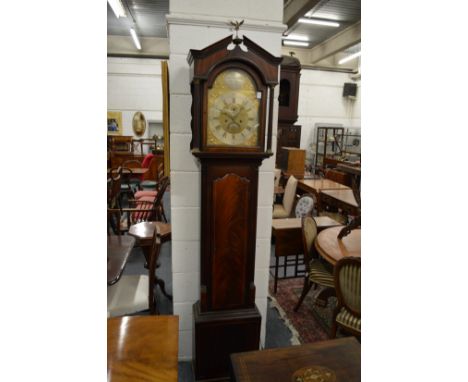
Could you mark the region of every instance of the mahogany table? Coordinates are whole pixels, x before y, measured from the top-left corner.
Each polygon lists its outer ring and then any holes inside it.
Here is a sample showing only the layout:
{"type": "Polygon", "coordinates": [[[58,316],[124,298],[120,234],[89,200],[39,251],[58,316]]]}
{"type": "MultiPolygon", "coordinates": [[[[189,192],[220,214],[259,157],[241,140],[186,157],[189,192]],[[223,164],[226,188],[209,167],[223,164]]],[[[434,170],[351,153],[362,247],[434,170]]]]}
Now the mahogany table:
{"type": "MultiPolygon", "coordinates": [[[[123,174],[130,174],[130,172],[131,170],[131,173],[132,175],[139,176],[144,174],[149,171],[149,168],[130,168],[130,171],[127,169],[124,169],[122,170],[123,174]]],[[[107,172],[108,176],[110,173],[111,169],[108,169],[107,172]]]]}
{"type": "MultiPolygon", "coordinates": [[[[303,272],[298,271],[298,256],[303,254],[302,232],[301,225],[301,218],[285,218],[283,219],[273,219],[272,224],[272,234],[275,238],[275,265],[270,268],[275,268],[274,277],[274,291],[276,294],[277,288],[277,283],[278,279],[291,278],[286,276],[287,261],[285,261],[283,272],[283,277],[278,277],[279,269],[279,257],[296,256],[295,274],[291,277],[298,277],[303,276],[303,272]]],[[[319,217],[314,217],[319,232],[330,227],[339,226],[340,223],[326,216],[321,216],[319,217]]]]}
{"type": "Polygon", "coordinates": [[[329,228],[320,232],[315,239],[315,247],[320,255],[328,262],[333,265],[335,265],[337,261],[344,257],[352,256],[353,257],[361,257],[361,229],[352,230],[350,234],[341,239],[338,239],[338,235],[343,226],[329,228]]]}
{"type": "Polygon", "coordinates": [[[144,247],[151,247],[155,226],[159,227],[161,235],[161,242],[163,243],[171,240],[171,224],[162,222],[151,221],[149,222],[141,222],[130,226],[128,233],[132,236],[136,238],[139,246],[144,247]]]}
{"type": "Polygon", "coordinates": [[[313,375],[306,381],[342,382],[340,381],[355,382],[361,381],[361,349],[360,344],[353,336],[297,346],[231,354],[231,382],[261,382],[270,381],[293,382],[297,372],[304,371],[313,375]]]}
{"type": "Polygon", "coordinates": [[[178,378],[178,316],[125,316],[108,319],[107,324],[107,382],[128,382],[132,381],[147,382],[153,381],[164,382],[177,382],[178,378]]]}
{"type": "Polygon", "coordinates": [[[127,262],[129,256],[135,244],[136,239],[130,236],[124,236],[118,235],[116,236],[108,236],[107,245],[107,284],[112,285],[116,283],[120,278],[127,262]]]}
{"type": "Polygon", "coordinates": [[[355,216],[359,214],[358,204],[354,196],[353,190],[349,189],[341,189],[337,190],[325,190],[321,191],[320,196],[322,206],[327,205],[341,209],[347,214],[355,216]]]}

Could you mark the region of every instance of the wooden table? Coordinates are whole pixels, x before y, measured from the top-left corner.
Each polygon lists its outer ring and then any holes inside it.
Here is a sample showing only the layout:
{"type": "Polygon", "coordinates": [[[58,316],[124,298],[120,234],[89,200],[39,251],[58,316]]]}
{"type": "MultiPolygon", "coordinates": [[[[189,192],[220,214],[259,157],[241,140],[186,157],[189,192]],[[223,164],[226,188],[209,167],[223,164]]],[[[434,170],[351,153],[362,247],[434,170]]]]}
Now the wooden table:
{"type": "Polygon", "coordinates": [[[178,378],[178,316],[156,316],[127,316],[108,319],[107,324],[107,382],[128,382],[132,381],[145,382],[177,382],[178,378]]]}
{"type": "Polygon", "coordinates": [[[127,262],[129,256],[135,244],[135,238],[128,236],[122,236],[108,236],[107,245],[107,284],[112,285],[116,283],[120,278],[127,262]]]}
{"type": "MultiPolygon", "coordinates": [[[[303,275],[297,268],[298,262],[298,256],[303,253],[301,218],[285,218],[283,219],[273,219],[272,224],[272,234],[275,238],[275,265],[270,268],[275,268],[274,277],[274,291],[276,294],[279,269],[279,257],[292,256],[296,256],[296,264],[294,277],[299,277],[303,275]]],[[[326,216],[322,216],[314,218],[317,224],[318,232],[330,227],[339,226],[340,223],[326,216]]],[[[282,278],[286,278],[286,260],[285,258],[284,273],[282,278]]]]}
{"type": "Polygon", "coordinates": [[[305,179],[303,180],[299,180],[297,186],[298,190],[305,192],[314,194],[317,200],[317,210],[320,211],[322,210],[321,196],[320,193],[324,190],[341,190],[350,189],[349,187],[336,182],[329,179],[305,179]]]}
{"type": "Polygon", "coordinates": [[[359,214],[358,204],[354,196],[353,190],[349,189],[341,189],[339,190],[325,190],[321,191],[320,196],[321,203],[322,207],[328,205],[334,207],[339,208],[345,212],[346,214],[355,216],[359,214]]]}
{"type": "MultiPolygon", "coordinates": [[[[130,168],[129,170],[127,169],[123,169],[122,172],[124,174],[130,174],[130,170],[131,172],[131,174],[136,176],[140,176],[144,174],[149,171],[149,168],[130,168]]],[[[110,175],[110,173],[111,169],[108,169],[107,172],[108,175],[110,175]]]]}
{"type": "Polygon", "coordinates": [[[361,381],[361,345],[353,336],[343,338],[303,345],[249,352],[232,354],[231,359],[232,371],[231,382],[260,382],[271,381],[292,382],[294,373],[304,367],[317,366],[334,375],[337,379],[316,379],[317,381],[356,382],[361,381]]]}
{"type": "Polygon", "coordinates": [[[156,226],[158,226],[160,230],[161,236],[161,242],[163,243],[171,240],[171,224],[169,223],[151,221],[149,222],[141,222],[130,226],[128,233],[137,239],[137,244],[142,247],[151,247],[154,231],[156,226]]]}
{"type": "Polygon", "coordinates": [[[352,230],[350,234],[341,239],[336,238],[343,226],[335,227],[329,228],[320,232],[315,241],[315,247],[320,255],[328,262],[333,265],[339,260],[344,257],[352,256],[353,257],[361,257],[361,230],[359,229],[352,230]]]}

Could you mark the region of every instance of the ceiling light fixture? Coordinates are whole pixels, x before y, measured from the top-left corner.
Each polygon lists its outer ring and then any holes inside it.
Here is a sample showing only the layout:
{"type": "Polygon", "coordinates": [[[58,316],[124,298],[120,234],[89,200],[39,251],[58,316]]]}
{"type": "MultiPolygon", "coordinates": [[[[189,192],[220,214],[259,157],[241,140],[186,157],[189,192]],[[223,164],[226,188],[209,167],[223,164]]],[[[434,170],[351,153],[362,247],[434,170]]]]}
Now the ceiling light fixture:
{"type": "Polygon", "coordinates": [[[117,18],[122,17],[126,17],[126,13],[124,8],[121,2],[121,0],[108,0],[108,2],[112,9],[116,17],[117,18]]]}
{"type": "Polygon", "coordinates": [[[294,41],[284,40],[283,43],[284,45],[293,46],[297,46],[308,47],[309,45],[309,43],[308,42],[294,41]]]}
{"type": "Polygon", "coordinates": [[[130,32],[132,37],[135,45],[137,48],[137,49],[141,50],[141,46],[137,35],[133,27],[132,29],[131,27],[130,32]]]}
{"type": "Polygon", "coordinates": [[[352,54],[340,60],[339,60],[338,64],[340,64],[340,65],[349,61],[353,59],[361,56],[361,52],[360,51],[356,53],[354,53],[352,54]]]}
{"type": "Polygon", "coordinates": [[[339,27],[340,25],[339,23],[330,21],[321,20],[317,19],[305,18],[300,18],[298,21],[301,23],[313,24],[325,26],[335,27],[339,27]]]}
{"type": "Polygon", "coordinates": [[[308,42],[309,40],[309,38],[307,36],[291,34],[292,35],[283,36],[281,37],[285,40],[289,40],[304,41],[308,42]]]}

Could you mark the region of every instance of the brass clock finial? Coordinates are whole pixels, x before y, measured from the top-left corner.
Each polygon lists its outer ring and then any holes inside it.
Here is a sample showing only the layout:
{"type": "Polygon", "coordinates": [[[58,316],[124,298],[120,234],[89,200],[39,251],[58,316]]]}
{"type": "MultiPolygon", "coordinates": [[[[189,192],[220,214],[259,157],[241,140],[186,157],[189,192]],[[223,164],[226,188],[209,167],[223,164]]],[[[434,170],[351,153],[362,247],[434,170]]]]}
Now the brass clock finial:
{"type": "Polygon", "coordinates": [[[289,53],[291,57],[295,57],[294,56],[296,53],[292,51],[289,52],[289,53]]]}
{"type": "Polygon", "coordinates": [[[233,39],[233,43],[237,45],[239,45],[243,40],[238,36],[238,32],[241,26],[243,25],[244,21],[244,20],[240,21],[230,21],[230,26],[231,24],[234,28],[236,32],[236,36],[233,39]]]}

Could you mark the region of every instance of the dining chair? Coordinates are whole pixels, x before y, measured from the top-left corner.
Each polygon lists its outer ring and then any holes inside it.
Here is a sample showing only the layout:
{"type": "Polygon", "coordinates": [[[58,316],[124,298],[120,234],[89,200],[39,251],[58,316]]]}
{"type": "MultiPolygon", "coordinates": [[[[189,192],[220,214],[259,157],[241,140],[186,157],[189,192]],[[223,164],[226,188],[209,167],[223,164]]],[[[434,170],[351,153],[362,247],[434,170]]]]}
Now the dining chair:
{"type": "Polygon", "coordinates": [[[157,305],[155,289],[158,284],[161,289],[162,293],[168,298],[172,300],[172,296],[166,292],[164,281],[156,276],[156,269],[161,247],[161,235],[158,227],[156,225],[152,245],[148,266],[148,275],[123,275],[117,283],[107,287],[107,307],[108,317],[112,317],[130,314],[147,310],[152,314],[159,314],[157,305]]]}
{"type": "Polygon", "coordinates": [[[334,282],[338,304],[334,311],[331,332],[331,338],[335,338],[338,326],[339,327],[355,336],[361,336],[361,261],[360,257],[344,257],[335,264],[334,275],[334,282]]]}
{"type": "Polygon", "coordinates": [[[164,177],[161,181],[156,197],[145,196],[137,199],[133,199],[129,200],[129,207],[119,209],[123,217],[121,224],[121,232],[127,232],[130,226],[144,221],[163,221],[167,223],[167,219],[164,212],[163,203],[163,197],[169,184],[169,177],[164,177]]]}
{"type": "Polygon", "coordinates": [[[143,180],[141,183],[142,192],[147,194],[154,193],[158,183],[164,176],[164,166],[162,162],[158,164],[159,158],[153,157],[150,162],[149,167],[149,171],[145,175],[143,180]]]}
{"type": "Polygon", "coordinates": [[[334,288],[334,283],[332,271],[327,268],[327,267],[318,256],[313,244],[318,231],[316,222],[312,216],[306,216],[302,218],[302,236],[304,257],[304,261],[306,269],[303,288],[299,300],[294,308],[295,313],[299,309],[304,299],[314,285],[314,287],[321,286],[327,288],[334,288]]]}
{"type": "Polygon", "coordinates": [[[288,180],[286,185],[282,203],[280,204],[274,204],[273,209],[273,218],[286,218],[290,216],[294,202],[295,198],[298,180],[293,176],[291,175],[288,180]]]}

